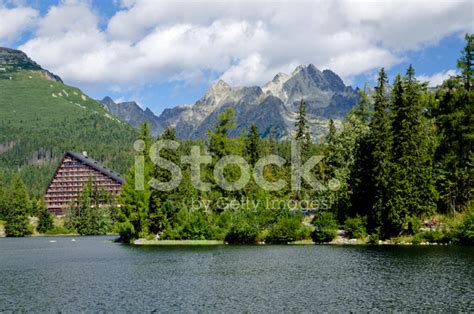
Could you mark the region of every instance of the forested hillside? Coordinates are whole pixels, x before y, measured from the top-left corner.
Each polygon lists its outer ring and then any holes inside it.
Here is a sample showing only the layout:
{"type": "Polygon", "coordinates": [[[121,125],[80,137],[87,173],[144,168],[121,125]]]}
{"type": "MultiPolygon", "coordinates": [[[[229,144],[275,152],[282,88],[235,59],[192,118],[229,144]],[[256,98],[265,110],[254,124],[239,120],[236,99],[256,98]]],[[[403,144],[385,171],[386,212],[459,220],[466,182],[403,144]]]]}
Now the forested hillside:
{"type": "Polygon", "coordinates": [[[87,96],[80,90],[62,83],[59,78],[44,70],[19,51],[2,48],[0,57],[0,176],[3,181],[10,181],[13,175],[19,173],[25,182],[31,194],[42,194],[62,154],[67,150],[89,152],[90,156],[119,172],[123,172],[130,166],[132,145],[136,137],[136,131],[127,123],[119,120],[108,113],[101,104],[87,96]]]}

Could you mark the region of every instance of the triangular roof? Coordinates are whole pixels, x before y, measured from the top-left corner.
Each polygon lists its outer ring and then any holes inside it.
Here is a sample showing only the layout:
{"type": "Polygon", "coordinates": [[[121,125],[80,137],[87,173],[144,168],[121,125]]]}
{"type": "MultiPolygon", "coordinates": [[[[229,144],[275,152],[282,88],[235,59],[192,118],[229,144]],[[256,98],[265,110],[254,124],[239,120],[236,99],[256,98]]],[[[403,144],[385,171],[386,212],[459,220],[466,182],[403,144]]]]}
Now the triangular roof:
{"type": "Polygon", "coordinates": [[[126,182],[125,181],[123,177],[119,174],[110,169],[107,168],[102,165],[97,161],[91,158],[80,153],[73,152],[69,151],[67,151],[64,156],[63,159],[68,155],[75,159],[79,160],[80,161],[98,171],[109,177],[122,184],[126,182]]]}

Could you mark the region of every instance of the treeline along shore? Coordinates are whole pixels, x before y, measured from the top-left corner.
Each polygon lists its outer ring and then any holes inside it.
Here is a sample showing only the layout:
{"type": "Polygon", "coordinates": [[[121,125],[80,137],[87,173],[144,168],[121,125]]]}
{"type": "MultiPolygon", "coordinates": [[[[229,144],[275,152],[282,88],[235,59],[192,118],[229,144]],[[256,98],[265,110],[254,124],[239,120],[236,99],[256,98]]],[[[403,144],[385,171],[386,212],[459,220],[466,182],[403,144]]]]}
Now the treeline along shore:
{"type": "Polygon", "coordinates": [[[77,233],[83,235],[116,233],[123,242],[153,243],[165,240],[214,240],[231,244],[331,242],[342,235],[359,243],[474,243],[474,211],[472,207],[473,159],[473,59],[474,35],[466,35],[466,45],[458,61],[458,75],[450,77],[434,90],[416,79],[414,67],[410,66],[404,75],[398,75],[390,83],[383,68],[379,71],[375,90],[361,92],[359,101],[338,128],[330,121],[329,132],[321,143],[315,143],[311,138],[304,99],[300,103],[292,141],[261,137],[255,125],[234,139],[228,135],[235,126],[235,112],[230,107],[219,115],[206,140],[177,140],[174,128],[168,128],[157,138],[152,138],[149,123],[140,127],[140,139],[135,144],[134,166],[127,173],[119,198],[110,198],[90,182],[62,218],[53,218],[44,205],[44,200],[33,198],[19,176],[0,185],[0,219],[4,221],[4,231],[7,236],[22,236],[34,234],[77,233]],[[305,174],[295,181],[295,146],[305,174]],[[180,182],[170,189],[163,188],[162,183],[174,182],[176,174],[173,167],[179,168],[180,182]],[[205,158],[198,169],[189,160],[193,154],[205,158]],[[222,168],[222,162],[229,156],[241,156],[237,161],[222,168]],[[177,144],[162,147],[156,152],[156,142],[177,144]],[[248,182],[236,188],[244,174],[248,175],[248,182]],[[260,161],[269,156],[278,156],[266,163],[260,161]]]}

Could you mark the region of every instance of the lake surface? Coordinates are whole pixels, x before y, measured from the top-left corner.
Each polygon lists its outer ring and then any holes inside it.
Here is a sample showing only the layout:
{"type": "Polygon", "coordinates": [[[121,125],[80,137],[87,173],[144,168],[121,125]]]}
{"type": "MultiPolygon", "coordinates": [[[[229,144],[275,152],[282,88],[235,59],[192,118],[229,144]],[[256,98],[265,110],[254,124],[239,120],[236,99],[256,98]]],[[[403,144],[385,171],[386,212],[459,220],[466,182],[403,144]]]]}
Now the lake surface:
{"type": "Polygon", "coordinates": [[[64,311],[68,312],[87,311],[136,311],[263,312],[406,311],[459,311],[474,312],[474,248],[451,246],[434,247],[416,246],[399,247],[341,246],[272,246],[136,247],[112,243],[112,237],[76,237],[74,243],[71,237],[37,237],[18,239],[0,239],[0,311],[64,311]]]}

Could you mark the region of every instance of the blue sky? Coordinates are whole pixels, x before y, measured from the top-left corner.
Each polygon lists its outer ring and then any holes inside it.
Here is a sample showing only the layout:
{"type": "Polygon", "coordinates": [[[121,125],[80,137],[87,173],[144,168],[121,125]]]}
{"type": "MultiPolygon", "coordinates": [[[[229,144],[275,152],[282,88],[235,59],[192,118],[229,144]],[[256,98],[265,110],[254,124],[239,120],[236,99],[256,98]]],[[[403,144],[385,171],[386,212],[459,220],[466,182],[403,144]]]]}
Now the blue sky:
{"type": "Polygon", "coordinates": [[[166,107],[193,103],[203,95],[210,84],[220,78],[234,86],[251,85],[262,85],[279,72],[291,73],[297,65],[312,63],[322,70],[328,68],[339,74],[348,85],[363,87],[365,83],[372,85],[378,69],[384,65],[391,78],[397,73],[404,73],[409,64],[413,64],[419,78],[435,85],[456,71],[456,61],[464,44],[463,34],[474,30],[473,0],[433,1],[428,0],[379,2],[371,1],[234,1],[204,0],[198,1],[98,0],[0,0],[0,45],[19,48],[44,67],[61,76],[66,83],[79,87],[92,97],[101,98],[108,95],[117,100],[133,100],[159,114],[166,107]]]}

